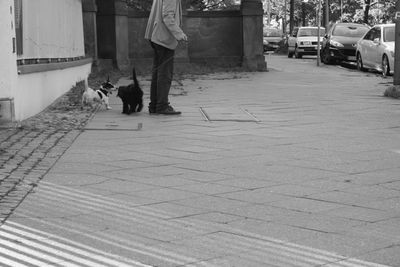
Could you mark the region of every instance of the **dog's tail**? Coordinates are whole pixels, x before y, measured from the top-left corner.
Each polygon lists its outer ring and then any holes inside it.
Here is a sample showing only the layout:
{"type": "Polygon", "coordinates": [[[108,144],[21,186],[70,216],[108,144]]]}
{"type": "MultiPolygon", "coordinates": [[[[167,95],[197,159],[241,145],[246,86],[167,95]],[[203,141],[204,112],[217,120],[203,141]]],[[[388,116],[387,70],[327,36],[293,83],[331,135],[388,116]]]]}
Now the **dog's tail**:
{"type": "Polygon", "coordinates": [[[135,68],[133,67],[132,71],[132,75],[134,83],[134,84],[138,86],[139,85],[136,74],[135,68]]]}

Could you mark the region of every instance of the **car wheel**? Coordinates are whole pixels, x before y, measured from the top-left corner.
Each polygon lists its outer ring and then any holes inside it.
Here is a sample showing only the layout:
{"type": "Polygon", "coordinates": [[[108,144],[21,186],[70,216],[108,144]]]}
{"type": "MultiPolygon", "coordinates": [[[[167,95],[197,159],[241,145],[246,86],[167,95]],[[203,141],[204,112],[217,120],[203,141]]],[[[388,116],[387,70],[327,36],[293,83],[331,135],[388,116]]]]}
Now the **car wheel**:
{"type": "Polygon", "coordinates": [[[322,51],[321,59],[324,64],[332,64],[332,60],[329,54],[328,48],[326,48],[323,50],[322,51]]]}
{"type": "Polygon", "coordinates": [[[356,60],[357,68],[357,69],[361,71],[365,71],[366,70],[363,65],[362,58],[360,53],[358,53],[357,56],[356,60]]]}
{"type": "Polygon", "coordinates": [[[382,61],[382,73],[383,77],[385,77],[389,75],[390,75],[390,68],[388,59],[386,55],[384,55],[382,61]]]}
{"type": "Polygon", "coordinates": [[[295,49],[295,58],[302,58],[302,54],[298,52],[297,46],[295,49]]]}

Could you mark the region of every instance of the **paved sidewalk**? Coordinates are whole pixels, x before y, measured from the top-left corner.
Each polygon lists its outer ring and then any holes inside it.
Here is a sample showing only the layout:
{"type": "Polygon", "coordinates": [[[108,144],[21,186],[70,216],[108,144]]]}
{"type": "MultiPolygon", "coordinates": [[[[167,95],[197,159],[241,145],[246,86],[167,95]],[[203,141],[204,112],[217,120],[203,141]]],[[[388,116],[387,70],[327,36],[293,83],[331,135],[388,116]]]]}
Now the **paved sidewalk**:
{"type": "MultiPolygon", "coordinates": [[[[120,99],[112,98],[113,111],[100,110],[77,138],[72,137],[70,147],[64,151],[39,183],[0,228],[0,265],[9,266],[42,266],[46,263],[52,266],[311,266],[400,266],[400,101],[381,97],[392,79],[383,79],[372,73],[363,73],[334,66],[315,67],[315,60],[307,59],[297,60],[279,56],[267,56],[269,72],[257,73],[228,73],[189,78],[173,86],[171,104],[184,114],[180,116],[149,115],[147,111],[129,116],[121,114],[120,99]]],[[[149,83],[142,80],[147,105],[149,83]]]]}

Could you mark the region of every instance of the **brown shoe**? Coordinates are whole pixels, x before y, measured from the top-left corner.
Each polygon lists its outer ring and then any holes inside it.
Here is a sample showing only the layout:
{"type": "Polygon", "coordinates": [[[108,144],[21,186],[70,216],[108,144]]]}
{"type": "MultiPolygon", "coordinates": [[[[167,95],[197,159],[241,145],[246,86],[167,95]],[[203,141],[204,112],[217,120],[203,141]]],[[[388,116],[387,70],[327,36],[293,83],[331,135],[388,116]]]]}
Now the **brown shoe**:
{"type": "Polygon", "coordinates": [[[168,107],[162,110],[157,112],[158,114],[169,115],[179,115],[182,113],[179,111],[174,110],[172,106],[168,106],[168,107]]]}

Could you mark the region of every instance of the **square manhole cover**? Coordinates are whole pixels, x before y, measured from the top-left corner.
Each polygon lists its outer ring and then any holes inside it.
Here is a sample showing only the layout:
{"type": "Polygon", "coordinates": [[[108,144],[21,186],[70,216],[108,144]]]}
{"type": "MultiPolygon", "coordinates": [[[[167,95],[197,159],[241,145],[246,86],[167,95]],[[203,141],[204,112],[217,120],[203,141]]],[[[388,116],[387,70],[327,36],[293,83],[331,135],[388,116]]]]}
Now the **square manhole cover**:
{"type": "Polygon", "coordinates": [[[202,107],[201,106],[200,111],[204,117],[207,121],[225,121],[248,122],[259,122],[259,121],[253,114],[249,113],[246,109],[229,107],[202,107]]]}

